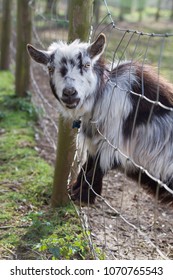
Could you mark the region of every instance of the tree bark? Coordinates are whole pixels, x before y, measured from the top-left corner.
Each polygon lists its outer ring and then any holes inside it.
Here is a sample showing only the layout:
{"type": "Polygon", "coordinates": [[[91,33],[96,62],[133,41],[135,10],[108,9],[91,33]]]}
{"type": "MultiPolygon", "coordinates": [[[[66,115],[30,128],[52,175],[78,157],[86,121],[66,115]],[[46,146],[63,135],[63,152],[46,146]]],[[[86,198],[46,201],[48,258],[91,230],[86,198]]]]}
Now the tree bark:
{"type": "Polygon", "coordinates": [[[94,0],[94,4],[93,11],[95,18],[95,24],[99,25],[97,24],[99,24],[100,15],[101,1],[99,0],[94,0]]]}
{"type": "Polygon", "coordinates": [[[1,33],[1,47],[0,66],[0,70],[8,70],[9,68],[9,62],[10,44],[11,26],[11,11],[12,1],[10,0],[3,0],[2,12],[2,16],[1,33]]]}
{"type": "Polygon", "coordinates": [[[70,13],[69,14],[69,24],[68,41],[70,42],[78,38],[82,41],[87,41],[89,37],[91,21],[92,14],[93,8],[93,0],[86,0],[88,1],[82,0],[70,0],[69,5],[70,5],[69,8],[70,13]]]}
{"type": "MultiPolygon", "coordinates": [[[[55,168],[54,176],[53,189],[51,201],[52,206],[56,207],[65,205],[69,203],[69,200],[67,190],[67,183],[70,170],[74,158],[75,148],[76,150],[75,139],[76,131],[72,129],[72,122],[66,121],[61,117],[59,119],[59,126],[57,152],[55,168]]],[[[69,5],[69,24],[68,41],[70,42],[78,38],[84,41],[88,41],[89,36],[92,13],[92,8],[93,0],[84,1],[86,0],[70,0],[69,5]]]]}
{"type": "Polygon", "coordinates": [[[15,84],[15,91],[17,96],[20,97],[26,97],[28,88],[29,88],[29,76],[30,63],[30,59],[26,50],[26,45],[31,42],[32,20],[31,13],[31,9],[29,5],[29,0],[18,0],[17,3],[17,40],[16,45],[17,43],[16,52],[16,63],[15,84]]]}

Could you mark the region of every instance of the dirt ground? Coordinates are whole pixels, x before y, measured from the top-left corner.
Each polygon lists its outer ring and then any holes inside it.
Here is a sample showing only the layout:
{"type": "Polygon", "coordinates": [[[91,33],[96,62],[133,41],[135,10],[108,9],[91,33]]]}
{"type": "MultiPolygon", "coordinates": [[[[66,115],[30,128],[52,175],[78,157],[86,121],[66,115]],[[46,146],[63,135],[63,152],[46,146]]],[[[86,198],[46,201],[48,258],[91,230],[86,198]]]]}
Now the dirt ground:
{"type": "MultiPolygon", "coordinates": [[[[111,171],[104,179],[103,191],[102,195],[103,199],[97,199],[94,206],[84,207],[79,207],[79,212],[85,222],[84,226],[90,233],[89,237],[91,248],[93,243],[98,245],[106,256],[107,259],[173,259],[173,207],[168,203],[163,203],[159,202],[140,185],[127,177],[123,174],[117,171],[111,171]]],[[[40,107],[44,107],[45,111],[40,119],[40,128],[36,133],[36,137],[40,154],[54,165],[55,159],[55,154],[57,138],[57,127],[58,113],[56,109],[56,101],[50,90],[48,83],[48,77],[46,72],[33,62],[34,79],[32,84],[33,102],[40,107]]],[[[96,259],[98,254],[93,248],[96,259]]]]}

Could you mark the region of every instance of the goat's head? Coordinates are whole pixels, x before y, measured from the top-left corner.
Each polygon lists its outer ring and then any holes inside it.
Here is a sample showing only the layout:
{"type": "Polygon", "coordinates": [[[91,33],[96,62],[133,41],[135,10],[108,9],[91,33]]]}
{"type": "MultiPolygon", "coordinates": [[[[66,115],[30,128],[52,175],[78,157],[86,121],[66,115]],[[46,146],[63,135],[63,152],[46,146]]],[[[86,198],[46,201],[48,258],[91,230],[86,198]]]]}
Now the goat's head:
{"type": "Polygon", "coordinates": [[[67,44],[62,42],[54,43],[49,47],[47,51],[39,50],[29,44],[27,46],[28,51],[31,57],[37,62],[45,65],[48,67],[50,78],[50,84],[53,92],[55,96],[59,101],[64,112],[70,116],[81,115],[91,109],[91,99],[93,103],[93,94],[95,90],[97,83],[96,75],[93,69],[94,65],[99,59],[104,50],[105,44],[105,34],[100,34],[99,36],[92,44],[82,43],[78,40],[75,40],[72,44],[67,44]]]}

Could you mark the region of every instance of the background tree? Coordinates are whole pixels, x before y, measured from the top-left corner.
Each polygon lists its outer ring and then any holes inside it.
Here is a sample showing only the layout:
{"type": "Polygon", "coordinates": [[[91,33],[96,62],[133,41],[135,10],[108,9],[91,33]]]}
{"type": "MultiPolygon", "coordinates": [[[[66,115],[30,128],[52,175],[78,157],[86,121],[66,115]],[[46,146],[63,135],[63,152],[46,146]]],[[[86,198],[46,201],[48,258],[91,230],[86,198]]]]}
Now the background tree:
{"type": "Polygon", "coordinates": [[[145,9],[147,0],[139,0],[141,1],[137,1],[137,9],[139,13],[139,21],[142,21],[142,16],[145,9]]]}
{"type": "MultiPolygon", "coordinates": [[[[75,144],[75,138],[76,132],[72,127],[72,123],[65,120],[60,115],[59,122],[59,126],[57,152],[55,168],[54,176],[53,189],[51,201],[53,207],[65,205],[69,202],[67,190],[67,183],[69,174],[74,157],[75,149],[76,149],[75,144]]],[[[69,22],[68,41],[70,42],[78,38],[84,41],[88,41],[89,36],[92,13],[92,7],[93,1],[91,0],[86,1],[76,0],[69,0],[69,13],[68,18],[69,16],[69,22]]]]}
{"type": "Polygon", "coordinates": [[[93,12],[95,19],[95,23],[98,24],[99,23],[100,13],[101,4],[101,0],[94,0],[93,12]]]}
{"type": "Polygon", "coordinates": [[[1,45],[0,66],[0,70],[5,70],[9,69],[9,62],[10,44],[11,26],[11,13],[12,1],[10,0],[3,0],[2,7],[2,11],[1,30],[1,45]]]}
{"type": "Polygon", "coordinates": [[[120,11],[119,18],[120,21],[124,20],[124,14],[128,13],[126,14],[130,13],[133,5],[133,0],[119,0],[120,11]]]}
{"type": "Polygon", "coordinates": [[[46,0],[46,2],[45,13],[51,15],[51,14],[56,16],[57,4],[57,0],[46,0]]]}
{"type": "Polygon", "coordinates": [[[171,9],[170,20],[173,21],[173,0],[171,2],[171,9]]]}
{"type": "Polygon", "coordinates": [[[30,59],[26,50],[26,45],[30,42],[31,42],[32,21],[31,16],[31,9],[29,5],[29,0],[18,0],[17,3],[17,32],[16,53],[16,63],[15,84],[15,91],[17,96],[20,97],[24,97],[27,95],[27,91],[29,87],[29,69],[30,59]]]}
{"type": "Polygon", "coordinates": [[[161,8],[161,4],[162,0],[158,0],[157,3],[157,10],[155,16],[155,20],[158,21],[159,21],[161,8]]]}

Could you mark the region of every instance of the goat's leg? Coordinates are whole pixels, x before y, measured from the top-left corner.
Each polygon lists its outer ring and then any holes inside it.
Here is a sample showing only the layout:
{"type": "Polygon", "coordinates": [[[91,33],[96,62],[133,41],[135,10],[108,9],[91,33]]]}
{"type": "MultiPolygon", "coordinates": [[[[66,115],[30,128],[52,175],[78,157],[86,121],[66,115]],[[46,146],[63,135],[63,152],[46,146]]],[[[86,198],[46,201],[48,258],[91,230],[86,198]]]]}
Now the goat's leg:
{"type": "Polygon", "coordinates": [[[77,177],[77,178],[76,182],[72,185],[73,192],[74,191],[79,188],[80,188],[81,184],[84,179],[84,174],[86,174],[92,169],[93,163],[93,159],[90,155],[87,160],[82,167],[77,177]]]}
{"type": "Polygon", "coordinates": [[[100,195],[101,194],[102,186],[103,173],[100,167],[99,160],[100,159],[89,157],[87,161],[83,166],[77,178],[77,180],[75,184],[71,186],[70,191],[71,196],[72,200],[75,200],[80,201],[85,203],[89,202],[90,203],[94,203],[96,195],[100,195]]]}

